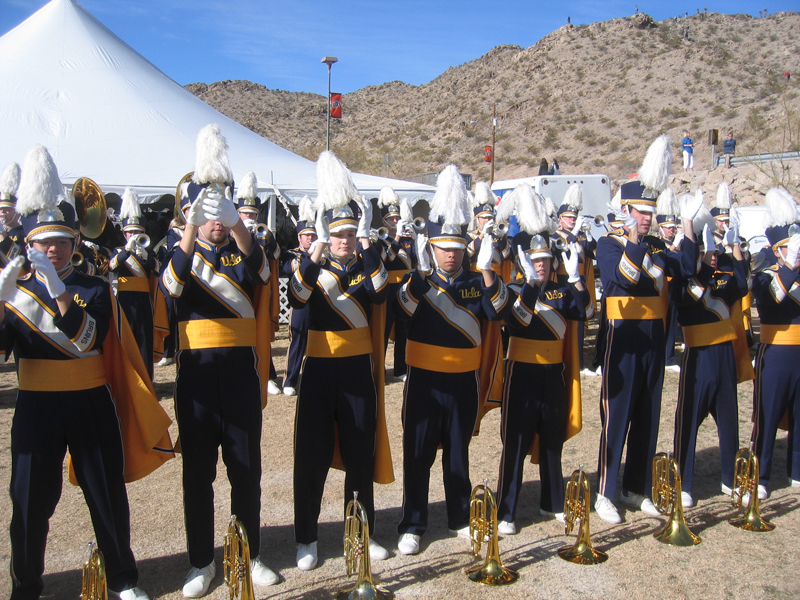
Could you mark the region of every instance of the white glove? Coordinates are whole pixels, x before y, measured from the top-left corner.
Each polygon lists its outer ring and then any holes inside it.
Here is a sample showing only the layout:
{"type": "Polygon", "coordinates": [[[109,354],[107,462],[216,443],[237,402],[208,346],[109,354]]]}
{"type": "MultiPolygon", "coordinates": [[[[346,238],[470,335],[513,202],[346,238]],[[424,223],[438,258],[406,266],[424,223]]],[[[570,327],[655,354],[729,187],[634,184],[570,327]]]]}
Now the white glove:
{"type": "Polygon", "coordinates": [[[134,236],[127,240],[124,248],[129,254],[135,252],[136,250],[137,245],[136,240],[136,236],[134,236]]]}
{"type": "Polygon", "coordinates": [[[715,251],[717,250],[715,238],[707,223],[704,227],[702,234],[703,242],[706,253],[715,251]]]}
{"type": "Polygon", "coordinates": [[[794,269],[797,263],[798,255],[800,252],[800,234],[796,234],[791,237],[787,247],[787,252],[785,262],[789,268],[794,269]]]}
{"type": "Polygon", "coordinates": [[[134,251],[136,255],[141,259],[139,260],[145,261],[147,260],[148,254],[147,249],[137,244],[134,251]]]}
{"type": "Polygon", "coordinates": [[[563,253],[562,254],[565,269],[569,277],[568,278],[568,283],[575,283],[579,282],[581,277],[579,272],[580,268],[579,251],[578,245],[575,243],[569,243],[569,254],[563,253]]]}
{"type": "Polygon", "coordinates": [[[703,205],[703,200],[701,196],[694,195],[692,196],[684,197],[684,202],[681,203],[680,212],[681,219],[693,220],[703,205]]]}
{"type": "Polygon", "coordinates": [[[16,295],[16,282],[19,276],[22,267],[25,259],[21,256],[17,256],[4,267],[0,273],[0,301],[6,302],[11,300],[16,295]]]}
{"type": "Polygon", "coordinates": [[[207,223],[209,219],[205,214],[203,205],[207,191],[204,188],[192,204],[186,217],[186,221],[187,223],[197,227],[201,227],[207,223]]]}
{"type": "Polygon", "coordinates": [[[483,227],[481,232],[484,240],[485,239],[491,236],[491,232],[494,226],[495,220],[491,219],[485,223],[483,227]]]}
{"type": "Polygon", "coordinates": [[[373,207],[371,201],[363,196],[361,200],[358,204],[361,210],[361,215],[359,219],[357,234],[358,238],[366,238],[370,237],[370,227],[373,215],[373,207]]]}
{"type": "Polygon", "coordinates": [[[416,235],[415,242],[418,264],[417,269],[422,272],[428,273],[427,272],[431,271],[431,265],[429,252],[428,237],[427,235],[420,233],[416,235]]]}
{"type": "Polygon", "coordinates": [[[617,221],[624,221],[627,217],[622,210],[616,208],[610,201],[607,205],[607,209],[609,213],[613,213],[617,221]]]}
{"type": "Polygon", "coordinates": [[[738,231],[740,228],[740,222],[737,209],[733,207],[730,211],[729,226],[731,229],[735,229],[738,231]]]}
{"type": "Polygon", "coordinates": [[[678,232],[673,240],[672,245],[675,249],[679,248],[685,236],[683,231],[679,231],[681,232],[678,232]]]}
{"type": "Polygon", "coordinates": [[[522,246],[518,245],[518,261],[524,273],[526,280],[533,285],[539,283],[539,279],[536,271],[528,254],[526,254],[522,246]]]}
{"type": "Polygon", "coordinates": [[[203,209],[206,217],[210,220],[216,221],[227,227],[232,228],[241,220],[240,216],[233,201],[215,191],[212,191],[207,194],[203,204],[203,209]]]}
{"type": "Polygon", "coordinates": [[[638,229],[638,221],[633,217],[629,215],[625,215],[621,218],[624,220],[624,227],[629,230],[638,229]]]}
{"type": "Polygon", "coordinates": [[[731,246],[731,247],[739,245],[739,241],[738,228],[728,227],[723,237],[723,243],[727,246],[731,246]]]}
{"type": "Polygon", "coordinates": [[[42,251],[30,247],[27,252],[28,259],[32,266],[45,281],[45,285],[51,298],[55,299],[66,291],[66,286],[59,277],[53,264],[42,251]]]}
{"type": "Polygon", "coordinates": [[[575,224],[571,232],[577,238],[581,232],[582,226],[586,218],[582,216],[578,216],[576,219],[575,224]]]}
{"type": "Polygon", "coordinates": [[[402,236],[408,236],[412,235],[412,228],[410,223],[403,219],[399,219],[396,225],[396,231],[402,236]]]}
{"type": "Polygon", "coordinates": [[[330,243],[330,233],[328,220],[323,209],[319,209],[316,214],[315,227],[317,238],[317,242],[329,245],[330,243]]]}
{"type": "Polygon", "coordinates": [[[476,261],[476,265],[479,270],[492,270],[493,246],[492,238],[489,236],[485,236],[481,242],[478,254],[476,261]]]}
{"type": "Polygon", "coordinates": [[[252,232],[254,232],[257,225],[257,221],[256,220],[251,218],[246,218],[248,219],[243,219],[243,222],[246,227],[246,228],[252,232]]]}

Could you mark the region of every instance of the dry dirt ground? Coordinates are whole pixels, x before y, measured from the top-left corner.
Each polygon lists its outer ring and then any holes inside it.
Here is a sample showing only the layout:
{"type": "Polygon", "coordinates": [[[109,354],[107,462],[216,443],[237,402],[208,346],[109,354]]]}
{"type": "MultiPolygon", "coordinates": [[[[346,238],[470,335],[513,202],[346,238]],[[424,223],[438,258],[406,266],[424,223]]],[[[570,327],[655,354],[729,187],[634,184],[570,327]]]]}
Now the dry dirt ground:
{"type": "MultiPolygon", "coordinates": [[[[377,526],[373,536],[393,552],[389,560],[373,563],[374,578],[401,598],[628,598],[800,598],[799,559],[794,549],[800,529],[800,494],[787,486],[785,466],[786,436],[780,433],[771,484],[772,498],[762,503],[762,514],[778,527],[771,533],[749,533],[732,527],[726,521],[735,514],[728,499],[719,494],[720,469],[714,421],[707,420],[700,429],[694,495],[699,505],[686,511],[690,528],[703,539],[701,544],[690,549],[662,545],[651,536],[664,520],[628,510],[623,525],[609,526],[591,513],[592,543],[609,554],[608,562],[597,566],[580,566],[562,561],[555,552],[576,539],[565,537],[563,525],[538,517],[538,468],[527,465],[517,521],[521,533],[499,540],[503,562],[520,571],[520,581],[503,589],[480,586],[467,579],[463,570],[474,563],[466,540],[451,536],[446,527],[441,468],[437,463],[432,472],[430,527],[423,541],[423,550],[418,556],[402,556],[396,553],[396,529],[402,501],[401,466],[401,382],[387,385],[387,417],[397,482],[376,487],[377,526]]],[[[328,599],[355,581],[346,579],[342,548],[343,520],[342,515],[343,473],[330,471],[320,522],[320,567],[310,572],[300,572],[294,565],[292,486],[292,443],[295,399],[275,395],[264,412],[263,459],[262,558],[281,575],[281,582],[271,588],[257,588],[255,597],[328,599]]],[[[178,599],[188,567],[182,513],[180,457],[143,480],[129,485],[133,549],[138,560],[141,587],[155,598],[178,599]]],[[[60,503],[51,521],[46,561],[44,598],[78,598],[86,544],[95,538],[80,490],[66,483],[60,503]]],[[[563,463],[566,476],[583,463],[595,485],[599,434],[599,378],[583,378],[584,431],[566,443],[563,463]]],[[[487,478],[495,487],[500,456],[499,410],[487,415],[481,434],[471,444],[471,474],[473,485],[487,478]]],[[[5,365],[0,376],[0,488],[7,489],[10,473],[10,429],[16,391],[13,365],[5,365]]],[[[665,376],[659,450],[671,448],[678,375],[668,371],[665,376]]],[[[221,557],[221,543],[229,513],[229,490],[224,465],[220,462],[216,488],[217,565],[221,557]]],[[[173,414],[171,398],[175,367],[163,367],[156,371],[156,388],[167,411],[173,414]]],[[[751,384],[739,386],[741,444],[750,437],[751,384]]],[[[276,366],[281,374],[288,340],[282,332],[274,346],[276,366]]],[[[0,495],[1,529],[7,529],[11,514],[10,498],[4,493],[0,495]]],[[[219,568],[208,598],[229,598],[219,568]]],[[[7,573],[10,549],[7,535],[3,535],[0,550],[3,573],[7,573]]],[[[0,578],[0,595],[10,595],[10,577],[0,578]]]]}

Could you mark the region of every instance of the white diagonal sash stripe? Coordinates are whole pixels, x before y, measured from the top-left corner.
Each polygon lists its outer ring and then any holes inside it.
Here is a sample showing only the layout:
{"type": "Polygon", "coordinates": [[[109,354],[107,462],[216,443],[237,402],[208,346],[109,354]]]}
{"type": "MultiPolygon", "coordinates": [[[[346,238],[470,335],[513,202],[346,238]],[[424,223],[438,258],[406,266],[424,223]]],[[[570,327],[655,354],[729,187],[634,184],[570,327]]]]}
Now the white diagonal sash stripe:
{"type": "Polygon", "coordinates": [[[702,300],[706,309],[717,314],[722,321],[730,318],[730,311],[725,302],[712,296],[710,288],[704,293],[702,300]]]}
{"type": "Polygon", "coordinates": [[[660,292],[663,286],[664,280],[664,271],[654,264],[649,254],[644,257],[642,264],[642,267],[655,282],[656,289],[660,292]]]}
{"type": "Polygon", "coordinates": [[[210,292],[233,311],[241,318],[255,318],[253,306],[248,296],[228,278],[217,272],[199,254],[195,253],[192,262],[192,273],[201,284],[210,292]]]}
{"type": "Polygon", "coordinates": [[[567,326],[566,322],[560,314],[556,310],[537,299],[535,310],[537,315],[546,323],[553,332],[557,335],[558,339],[563,339],[565,335],[567,326]]]}
{"type": "Polygon", "coordinates": [[[795,282],[791,287],[789,291],[789,296],[796,302],[800,305],[800,286],[795,282]]]}
{"type": "Polygon", "coordinates": [[[481,342],[481,337],[480,324],[473,314],[457,305],[447,293],[433,286],[426,292],[426,296],[434,308],[449,322],[464,333],[477,347],[481,342]]]}
{"type": "Polygon", "coordinates": [[[527,309],[519,297],[518,297],[512,307],[513,312],[520,322],[524,323],[526,326],[530,325],[532,318],[533,314],[527,309]]]}
{"type": "Polygon", "coordinates": [[[770,287],[773,295],[775,299],[778,303],[782,302],[786,296],[786,292],[784,289],[776,272],[767,271],[771,278],[770,287]]]}
{"type": "Polygon", "coordinates": [[[126,265],[136,277],[147,277],[147,275],[142,267],[139,263],[133,256],[129,255],[125,262],[126,265]]]}
{"type": "Polygon", "coordinates": [[[369,325],[367,318],[362,308],[355,300],[342,290],[337,277],[332,273],[325,269],[321,269],[318,279],[318,282],[333,308],[356,329],[366,327],[369,325]]]}

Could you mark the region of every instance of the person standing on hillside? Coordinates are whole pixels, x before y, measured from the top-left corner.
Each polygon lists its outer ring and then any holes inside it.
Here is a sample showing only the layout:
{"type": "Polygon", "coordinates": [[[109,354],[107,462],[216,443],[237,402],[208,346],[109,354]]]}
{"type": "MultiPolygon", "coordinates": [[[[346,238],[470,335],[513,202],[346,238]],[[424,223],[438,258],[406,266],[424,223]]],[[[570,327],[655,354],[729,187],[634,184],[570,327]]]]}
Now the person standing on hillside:
{"type": "Polygon", "coordinates": [[[729,169],[731,166],[731,160],[735,153],[736,141],[733,136],[733,132],[729,132],[727,139],[723,142],[725,162],[725,167],[729,169]]]}
{"type": "Polygon", "coordinates": [[[683,167],[684,171],[693,172],[694,163],[693,150],[693,140],[689,136],[689,132],[685,130],[683,141],[682,139],[683,162],[683,167]]]}

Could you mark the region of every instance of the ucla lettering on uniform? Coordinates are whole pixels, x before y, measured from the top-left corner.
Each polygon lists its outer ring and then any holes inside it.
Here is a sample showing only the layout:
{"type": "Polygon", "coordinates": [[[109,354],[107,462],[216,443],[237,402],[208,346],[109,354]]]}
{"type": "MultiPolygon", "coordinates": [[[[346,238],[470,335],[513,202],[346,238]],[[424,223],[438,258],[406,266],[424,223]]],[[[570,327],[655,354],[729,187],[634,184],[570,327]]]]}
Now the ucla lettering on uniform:
{"type": "Polygon", "coordinates": [[[82,336],[80,344],[83,345],[88,345],[90,342],[94,333],[95,327],[95,321],[92,319],[88,319],[85,331],[83,336],[82,336]]]}
{"type": "Polygon", "coordinates": [[[222,265],[228,267],[232,267],[238,264],[242,261],[242,257],[239,255],[232,255],[230,256],[225,256],[221,257],[220,261],[222,265]]]}
{"type": "Polygon", "coordinates": [[[86,307],[86,303],[83,299],[82,300],[76,292],[73,299],[78,306],[82,307],[86,307]]]}
{"type": "Polygon", "coordinates": [[[365,278],[366,277],[362,274],[358,274],[357,276],[351,277],[348,286],[354,286],[362,282],[365,278]]]}
{"type": "Polygon", "coordinates": [[[481,298],[481,292],[472,286],[469,290],[464,289],[460,290],[461,297],[464,299],[475,298],[481,298]]]}
{"type": "Polygon", "coordinates": [[[545,297],[549,300],[556,300],[565,297],[566,294],[562,292],[555,290],[553,291],[546,291],[545,293],[545,297]]]}

